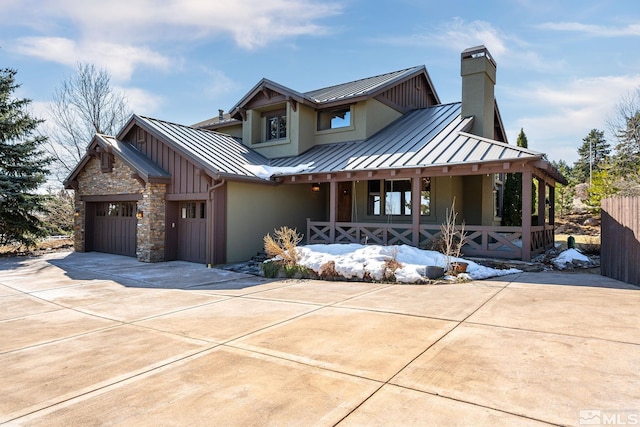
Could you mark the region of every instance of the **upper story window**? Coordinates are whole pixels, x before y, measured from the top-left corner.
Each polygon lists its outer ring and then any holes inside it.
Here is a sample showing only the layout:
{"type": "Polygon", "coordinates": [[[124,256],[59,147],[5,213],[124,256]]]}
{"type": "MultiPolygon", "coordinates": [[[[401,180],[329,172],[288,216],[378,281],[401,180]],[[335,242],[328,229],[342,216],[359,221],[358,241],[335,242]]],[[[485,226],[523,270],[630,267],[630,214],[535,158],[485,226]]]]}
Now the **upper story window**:
{"type": "Polygon", "coordinates": [[[287,137],[287,121],[286,110],[281,110],[265,113],[266,123],[266,134],[265,141],[271,141],[275,140],[284,139],[287,137]]]}
{"type": "Polygon", "coordinates": [[[351,108],[348,106],[335,109],[320,111],[318,112],[317,127],[317,131],[347,127],[351,126],[351,108]]]}

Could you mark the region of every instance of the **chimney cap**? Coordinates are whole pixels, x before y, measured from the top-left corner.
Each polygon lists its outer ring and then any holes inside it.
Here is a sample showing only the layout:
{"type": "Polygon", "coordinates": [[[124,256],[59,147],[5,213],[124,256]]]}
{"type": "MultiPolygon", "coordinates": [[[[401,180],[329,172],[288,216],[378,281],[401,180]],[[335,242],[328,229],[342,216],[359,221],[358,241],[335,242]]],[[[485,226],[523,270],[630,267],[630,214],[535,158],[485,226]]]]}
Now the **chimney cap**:
{"type": "Polygon", "coordinates": [[[223,120],[224,116],[224,110],[222,109],[218,109],[219,116],[218,114],[218,116],[219,120],[223,120]]]}
{"type": "Polygon", "coordinates": [[[478,45],[480,46],[471,47],[464,50],[461,54],[461,58],[462,60],[481,57],[486,57],[495,67],[496,63],[492,56],[488,50],[484,45],[478,45]]]}

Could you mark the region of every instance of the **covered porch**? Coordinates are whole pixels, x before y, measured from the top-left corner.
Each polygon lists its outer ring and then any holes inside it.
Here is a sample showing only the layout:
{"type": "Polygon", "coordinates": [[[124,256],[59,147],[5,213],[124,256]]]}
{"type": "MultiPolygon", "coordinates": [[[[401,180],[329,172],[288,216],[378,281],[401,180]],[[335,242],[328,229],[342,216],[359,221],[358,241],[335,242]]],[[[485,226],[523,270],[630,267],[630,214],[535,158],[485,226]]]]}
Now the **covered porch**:
{"type": "Polygon", "coordinates": [[[554,246],[554,206],[556,174],[547,162],[539,161],[488,163],[437,167],[299,175],[280,178],[281,182],[308,185],[326,200],[325,217],[307,219],[305,238],[307,244],[350,243],[389,245],[404,244],[428,249],[441,235],[440,227],[445,218],[445,213],[455,198],[459,224],[463,222],[467,240],[463,250],[464,255],[523,260],[528,261],[535,255],[554,246]],[[522,224],[517,226],[501,226],[504,181],[507,173],[522,173],[521,204],[522,214],[522,224]]]}

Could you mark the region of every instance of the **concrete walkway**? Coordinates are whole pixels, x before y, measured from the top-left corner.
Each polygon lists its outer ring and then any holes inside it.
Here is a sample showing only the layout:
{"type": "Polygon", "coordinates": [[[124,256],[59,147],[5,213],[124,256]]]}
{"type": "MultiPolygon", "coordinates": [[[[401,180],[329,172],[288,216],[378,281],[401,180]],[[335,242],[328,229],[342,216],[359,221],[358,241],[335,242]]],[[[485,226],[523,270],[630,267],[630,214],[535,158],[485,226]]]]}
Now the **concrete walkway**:
{"type": "Polygon", "coordinates": [[[15,425],[336,425],[559,425],[640,423],[640,290],[630,285],[591,274],[529,273],[458,285],[419,286],[286,280],[273,281],[187,263],[142,264],[130,258],[94,253],[63,253],[35,258],[0,259],[0,422],[15,425]]]}

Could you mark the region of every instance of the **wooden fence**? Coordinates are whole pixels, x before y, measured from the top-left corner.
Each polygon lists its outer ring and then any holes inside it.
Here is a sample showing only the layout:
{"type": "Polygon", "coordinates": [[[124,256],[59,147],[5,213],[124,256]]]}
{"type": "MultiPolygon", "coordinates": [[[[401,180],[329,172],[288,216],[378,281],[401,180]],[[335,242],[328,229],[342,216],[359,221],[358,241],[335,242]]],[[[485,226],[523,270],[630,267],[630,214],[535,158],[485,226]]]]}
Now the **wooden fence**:
{"type": "Polygon", "coordinates": [[[640,197],[616,197],[602,200],[601,239],[601,274],[605,276],[636,285],[640,285],[640,197]]]}

